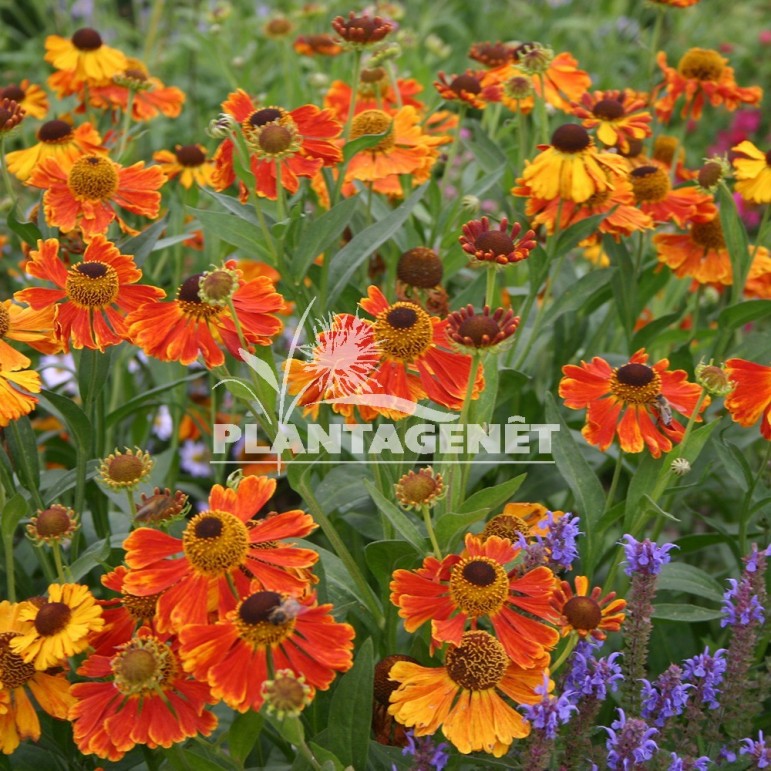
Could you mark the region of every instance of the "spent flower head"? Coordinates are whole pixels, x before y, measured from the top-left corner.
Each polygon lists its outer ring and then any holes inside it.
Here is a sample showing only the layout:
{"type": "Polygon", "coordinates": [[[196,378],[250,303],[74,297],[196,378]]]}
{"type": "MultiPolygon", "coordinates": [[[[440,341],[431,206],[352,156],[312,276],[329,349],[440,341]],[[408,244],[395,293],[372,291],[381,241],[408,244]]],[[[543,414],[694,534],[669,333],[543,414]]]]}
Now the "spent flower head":
{"type": "Polygon", "coordinates": [[[31,518],[26,527],[27,535],[36,545],[60,543],[67,541],[73,536],[79,525],[78,516],[72,509],[59,504],[52,504],[47,509],[37,511],[35,516],[31,518]]]}
{"type": "Polygon", "coordinates": [[[307,684],[303,675],[297,675],[290,669],[282,669],[277,671],[274,678],[263,682],[261,689],[261,695],[264,700],[268,714],[275,714],[280,721],[286,717],[298,717],[307,705],[311,703],[313,696],[313,688],[307,684]]]}
{"type": "Polygon", "coordinates": [[[138,448],[134,450],[127,448],[122,451],[116,450],[101,461],[99,472],[102,483],[115,490],[129,490],[134,488],[148,477],[155,463],[149,454],[138,448]]]}
{"type": "Polygon", "coordinates": [[[710,394],[716,396],[725,396],[733,390],[735,384],[730,379],[728,373],[722,366],[714,365],[711,361],[707,364],[702,361],[695,367],[695,376],[696,382],[710,394]]]}
{"type": "Polygon", "coordinates": [[[447,491],[441,474],[437,473],[429,466],[416,471],[412,470],[402,476],[395,485],[395,495],[404,509],[420,509],[433,506],[442,499],[447,491]]]}

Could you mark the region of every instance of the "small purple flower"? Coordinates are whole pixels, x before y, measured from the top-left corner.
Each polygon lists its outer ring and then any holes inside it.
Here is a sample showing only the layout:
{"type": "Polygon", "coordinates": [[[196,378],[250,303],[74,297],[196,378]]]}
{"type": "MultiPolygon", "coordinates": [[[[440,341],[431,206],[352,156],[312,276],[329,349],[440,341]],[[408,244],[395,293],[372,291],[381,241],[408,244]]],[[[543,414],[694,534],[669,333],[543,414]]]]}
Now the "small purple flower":
{"type": "Polygon", "coordinates": [[[411,754],[413,761],[410,771],[442,771],[446,766],[449,760],[448,747],[447,743],[442,743],[435,745],[431,736],[415,737],[412,730],[408,730],[406,734],[407,744],[401,753],[406,756],[411,754]]]}
{"type": "Polygon", "coordinates": [[[763,731],[759,731],[757,741],[750,738],[746,738],[741,741],[743,745],[738,752],[742,755],[751,755],[754,759],[754,763],[753,768],[766,768],[771,766],[771,749],[766,744],[763,731]]]}
{"type": "Polygon", "coordinates": [[[532,705],[523,706],[524,715],[534,728],[542,730],[546,738],[551,740],[556,738],[558,726],[567,723],[571,716],[571,712],[578,710],[570,701],[571,692],[566,691],[559,697],[550,696],[548,692],[549,677],[544,673],[544,682],[533,690],[543,696],[541,701],[532,705]]]}
{"type": "Polygon", "coordinates": [[[553,512],[547,511],[547,523],[548,532],[546,536],[537,535],[528,542],[521,533],[519,537],[519,546],[526,551],[526,566],[533,564],[546,564],[555,571],[566,571],[572,569],[573,562],[578,558],[577,537],[582,534],[579,528],[580,518],[569,513],[560,518],[555,520],[553,512]]]}
{"type": "Polygon", "coordinates": [[[694,760],[685,761],[673,752],[670,754],[671,762],[666,771],[706,771],[711,761],[707,756],[702,756],[694,760]]]}
{"type": "Polygon", "coordinates": [[[751,553],[744,558],[746,572],[751,573],[757,572],[763,566],[763,561],[771,555],[771,544],[763,550],[759,551],[757,545],[753,543],[752,546],[751,553]]]}
{"type": "Polygon", "coordinates": [[[582,648],[585,641],[581,641],[572,655],[572,667],[565,681],[564,685],[566,692],[570,692],[570,700],[576,703],[583,697],[592,698],[602,701],[606,699],[609,692],[615,692],[618,688],[618,682],[623,680],[621,666],[617,661],[621,656],[620,652],[615,652],[604,658],[595,659],[592,654],[592,646],[587,644],[582,648]]]}
{"type": "Polygon", "coordinates": [[[694,685],[696,689],[695,698],[701,701],[712,710],[720,707],[718,697],[727,665],[725,649],[719,649],[713,654],[709,654],[709,649],[705,648],[704,652],[688,659],[683,662],[683,680],[694,685]]]}
{"type": "Polygon", "coordinates": [[[664,565],[670,562],[671,558],[669,551],[678,547],[673,544],[664,544],[659,546],[648,539],[639,542],[632,536],[628,534],[622,538],[627,542],[623,544],[626,558],[625,572],[628,577],[636,573],[651,576],[658,575],[664,565]]]}
{"type": "Polygon", "coordinates": [[[764,609],[758,597],[754,594],[749,576],[745,574],[740,580],[734,579],[727,579],[730,587],[723,595],[724,603],[722,609],[723,617],[720,622],[722,628],[729,625],[746,627],[756,623],[761,625],[764,621],[764,609]]]}
{"type": "Polygon", "coordinates": [[[651,738],[659,732],[654,728],[649,728],[643,720],[635,718],[627,719],[623,710],[617,707],[618,719],[612,723],[610,728],[604,727],[608,733],[609,737],[606,743],[608,767],[612,771],[632,771],[637,765],[653,758],[658,749],[656,742],[651,738]]]}
{"type": "Polygon", "coordinates": [[[652,721],[657,727],[663,727],[670,718],[682,714],[688,700],[688,689],[695,687],[682,683],[682,670],[677,665],[673,664],[652,683],[646,679],[641,680],[643,684],[642,695],[642,717],[652,721]]]}

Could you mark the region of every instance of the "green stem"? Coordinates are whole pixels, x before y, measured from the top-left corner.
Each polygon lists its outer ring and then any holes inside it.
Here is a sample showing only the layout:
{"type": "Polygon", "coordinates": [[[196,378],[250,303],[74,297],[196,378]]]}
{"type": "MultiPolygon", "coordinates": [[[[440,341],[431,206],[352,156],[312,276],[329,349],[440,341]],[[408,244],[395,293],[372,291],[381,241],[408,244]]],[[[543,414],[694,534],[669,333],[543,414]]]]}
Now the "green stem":
{"type": "MultiPolygon", "coordinates": [[[[449,492],[447,497],[448,511],[457,511],[457,507],[464,501],[468,463],[455,462],[451,462],[449,477],[449,492]]],[[[476,383],[476,377],[480,361],[479,353],[471,356],[471,363],[467,387],[463,402],[458,425],[467,425],[471,406],[474,387],[476,383]]]]}
{"type": "Polygon", "coordinates": [[[565,662],[575,647],[578,641],[578,634],[572,633],[567,644],[556,661],[550,666],[550,673],[553,675],[565,662]]]}
{"type": "Polygon", "coordinates": [[[619,448],[619,452],[617,458],[611,483],[607,497],[603,513],[607,512],[613,504],[620,476],[623,463],[623,453],[619,448]]]}
{"type": "Polygon", "coordinates": [[[132,523],[136,521],[137,513],[136,503],[131,489],[126,489],[126,493],[129,504],[129,509],[132,519],[132,523]]]}
{"type": "Polygon", "coordinates": [[[491,309],[495,309],[497,306],[495,301],[496,297],[496,288],[497,268],[497,264],[492,264],[487,267],[487,275],[485,301],[486,305],[491,309]]]}
{"type": "Polygon", "coordinates": [[[659,4],[656,9],[656,16],[651,36],[649,55],[649,62],[648,77],[651,81],[655,72],[657,50],[659,45],[665,12],[665,8],[659,4]]]}
{"type": "Polygon", "coordinates": [[[541,95],[536,95],[536,100],[538,105],[539,121],[539,126],[541,138],[541,144],[549,144],[549,128],[548,115],[546,107],[545,88],[545,83],[543,73],[539,73],[538,78],[540,86],[541,95]]]}
{"type": "Polygon", "coordinates": [[[15,212],[17,200],[10,175],[9,175],[5,161],[5,138],[4,136],[0,138],[0,168],[2,171],[3,182],[11,202],[11,211],[15,212]]]}
{"type": "Polygon", "coordinates": [[[442,560],[442,554],[435,533],[432,523],[430,506],[424,505],[421,508],[424,521],[431,544],[435,555],[438,560],[442,560]]]}
{"type": "Polygon", "coordinates": [[[277,219],[279,222],[284,220],[286,215],[286,209],[285,192],[282,183],[282,176],[281,161],[276,159],[276,192],[277,196],[276,200],[277,208],[277,219]]]}
{"type": "Polygon", "coordinates": [[[121,138],[119,148],[117,155],[118,160],[122,162],[127,146],[132,118],[133,102],[134,104],[135,93],[134,89],[129,88],[129,91],[125,113],[123,119],[121,133],[121,138]]]}
{"type": "Polygon", "coordinates": [[[66,574],[62,560],[61,553],[61,546],[56,540],[52,545],[52,549],[57,576],[60,583],[66,583],[67,581],[66,574]]]}
{"type": "Polygon", "coordinates": [[[358,93],[361,65],[361,50],[354,50],[354,63],[349,110],[343,135],[346,142],[350,134],[352,124],[355,114],[358,93]]]}
{"type": "Polygon", "coordinates": [[[297,489],[304,499],[311,511],[312,515],[326,537],[330,542],[335,552],[343,563],[357,588],[359,597],[372,615],[380,628],[384,628],[385,618],[379,602],[356,561],[330,519],[322,509],[307,481],[304,477],[298,485],[297,489]]]}
{"type": "Polygon", "coordinates": [[[13,535],[9,537],[3,536],[3,547],[7,579],[7,598],[12,603],[16,602],[15,564],[14,562],[13,535]]]}
{"type": "Polygon", "coordinates": [[[524,163],[527,151],[527,128],[526,117],[521,108],[521,100],[517,100],[517,112],[516,116],[518,144],[517,151],[517,173],[520,174],[524,171],[524,163]]]}
{"type": "Polygon", "coordinates": [[[762,455],[760,466],[745,496],[739,521],[739,546],[741,554],[745,555],[748,549],[747,542],[747,528],[749,520],[749,510],[751,506],[753,496],[758,483],[762,477],[771,457],[771,442],[766,442],[766,448],[762,455]]]}
{"type": "Polygon", "coordinates": [[[467,108],[466,104],[462,103],[459,109],[458,122],[456,126],[455,133],[447,158],[440,183],[438,188],[442,189],[445,185],[458,152],[460,144],[460,135],[462,124],[466,114],[467,108]]]}

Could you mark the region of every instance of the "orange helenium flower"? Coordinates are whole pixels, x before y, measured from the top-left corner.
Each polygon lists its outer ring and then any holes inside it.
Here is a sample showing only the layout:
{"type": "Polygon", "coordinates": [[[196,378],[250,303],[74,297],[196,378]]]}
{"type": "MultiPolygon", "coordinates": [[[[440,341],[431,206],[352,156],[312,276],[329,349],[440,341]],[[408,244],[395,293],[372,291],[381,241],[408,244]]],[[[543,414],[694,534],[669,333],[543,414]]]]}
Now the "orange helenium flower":
{"type": "Polygon", "coordinates": [[[746,201],[757,204],[771,203],[771,149],[764,153],[749,141],[744,141],[732,148],[736,181],[735,189],[746,201]]]}
{"type": "Polygon", "coordinates": [[[188,624],[206,624],[210,611],[216,611],[222,617],[236,606],[231,581],[243,596],[248,590],[251,578],[258,581],[261,587],[294,595],[302,594],[308,584],[294,571],[311,567],[318,559],[316,552],[282,543],[283,538],[304,538],[317,527],[310,516],[298,510],[275,514],[261,520],[252,519],[271,497],[277,482],[266,477],[249,476],[243,480],[236,491],[216,484],[211,490],[208,509],[189,520],[181,539],[151,528],[140,528],[132,532],[125,541],[126,563],[131,570],[124,578],[124,590],[139,596],[162,594],[157,601],[156,627],[163,632],[180,629],[188,624]]]}
{"type": "Polygon", "coordinates": [[[568,581],[562,581],[553,598],[553,608],[561,614],[561,633],[563,637],[574,631],[581,637],[585,638],[590,635],[597,640],[604,640],[607,636],[607,631],[619,631],[625,617],[626,599],[616,599],[615,591],[603,596],[600,587],[593,588],[590,594],[588,593],[589,583],[585,576],[576,576],[574,593],[568,581]]]}
{"type": "Polygon", "coordinates": [[[44,59],[60,71],[70,73],[79,81],[85,81],[92,85],[103,83],[126,68],[127,59],[122,52],[104,45],[101,36],[96,30],[89,28],[80,28],[68,39],[55,35],[47,36],[45,43],[46,53],[44,59]]]}
{"type": "Polygon", "coordinates": [[[726,66],[728,61],[716,51],[698,48],[693,48],[686,52],[676,68],[668,67],[666,53],[658,52],[657,61],[664,75],[665,83],[663,94],[654,104],[659,121],[666,123],[670,120],[679,97],[685,97],[681,113],[682,118],[700,119],[705,101],[708,100],[714,106],[725,105],[726,109],[733,111],[741,104],[758,105],[762,97],[762,89],[758,87],[740,87],[735,82],[733,68],[726,66]]]}
{"type": "Polygon", "coordinates": [[[23,308],[9,299],[0,303],[0,368],[7,369],[28,367],[31,361],[5,341],[12,340],[24,343],[43,353],[52,354],[61,350],[61,344],[54,339],[55,307],[49,306],[36,310],[29,308],[23,308]]]}
{"type": "Polygon", "coordinates": [[[463,103],[477,109],[484,109],[488,101],[485,97],[483,83],[486,73],[482,71],[466,70],[463,74],[447,77],[444,72],[440,72],[434,86],[442,98],[446,101],[463,103]]]}
{"type": "MultiPolygon", "coordinates": [[[[312,177],[324,166],[333,166],[342,160],[342,152],[334,141],[342,132],[342,124],[335,119],[331,110],[322,110],[313,105],[305,105],[292,111],[273,106],[258,108],[244,90],[238,89],[222,104],[223,111],[237,120],[250,152],[250,168],[255,179],[255,190],[258,195],[273,199],[277,198],[277,182],[279,172],[282,187],[292,194],[299,188],[299,177],[312,177]]],[[[216,189],[222,190],[233,184],[236,178],[233,158],[234,146],[232,139],[226,139],[217,150],[214,157],[216,166],[213,178],[216,189]]],[[[245,188],[240,194],[245,197],[245,188]]]]}
{"type": "Polygon", "coordinates": [[[550,603],[554,587],[554,574],[542,565],[522,575],[509,574],[510,565],[521,551],[508,540],[492,536],[483,541],[467,533],[463,555],[449,555],[441,561],[432,556],[425,558],[422,567],[414,571],[396,570],[390,585],[392,603],[398,607],[408,632],[413,632],[427,621],[432,620],[432,638],[436,643],[449,642],[459,646],[468,622],[475,629],[480,618],[488,617],[507,655],[518,666],[530,668],[558,643],[559,636],[556,630],[542,622],[557,620],[550,603]]]}
{"type": "Polygon", "coordinates": [[[56,337],[67,351],[71,346],[77,349],[84,347],[101,350],[108,346],[118,344],[127,337],[127,326],[124,319],[125,314],[164,295],[163,289],[135,283],[143,276],[130,255],[122,255],[116,246],[98,234],[87,246],[81,262],[66,267],[59,255],[59,240],[38,241],[38,250],[32,251],[26,269],[31,276],[54,283],[59,288],[27,288],[16,293],[15,298],[30,305],[37,311],[56,304],[57,312],[54,328],[56,337]]]}
{"type": "Polygon", "coordinates": [[[30,413],[38,402],[37,398],[30,394],[39,393],[41,389],[40,377],[38,373],[18,365],[10,366],[0,364],[0,427],[8,426],[10,422],[30,413]]]}
{"type": "Polygon", "coordinates": [[[619,146],[624,152],[628,149],[630,140],[645,138],[651,134],[650,122],[652,117],[644,108],[646,102],[642,99],[631,97],[623,91],[596,91],[591,94],[587,92],[582,97],[579,103],[574,105],[573,114],[583,119],[581,124],[588,129],[596,129],[596,136],[605,145],[609,147],[619,146]]]}
{"type": "Polygon", "coordinates": [[[151,120],[160,114],[172,118],[179,116],[186,98],[184,93],[179,88],[165,86],[162,81],[155,77],[151,77],[145,65],[137,59],[129,58],[126,67],[108,83],[91,87],[88,92],[90,104],[99,109],[119,110],[125,113],[131,100],[132,119],[139,122],[151,120]]]}
{"type": "Polygon", "coordinates": [[[725,406],[729,411],[733,420],[743,426],[751,426],[760,418],[760,430],[763,437],[771,442],[771,367],[737,358],[727,360],[725,366],[729,379],[735,383],[734,390],[725,398],[725,406]]]}
{"type": "Polygon", "coordinates": [[[69,167],[85,154],[101,154],[106,152],[99,134],[89,122],[75,128],[65,121],[57,119],[44,123],[37,131],[38,143],[31,147],[9,153],[6,157],[8,170],[22,181],[26,181],[46,158],[56,158],[60,166],[69,167]]]}
{"type": "Polygon", "coordinates": [[[549,661],[546,655],[534,668],[523,670],[510,660],[501,644],[490,634],[481,630],[465,632],[459,646],[450,646],[443,667],[430,668],[406,661],[397,661],[389,671],[389,678],[400,684],[391,695],[389,712],[401,725],[413,729],[416,736],[432,735],[441,729],[445,737],[463,754],[483,750],[499,758],[504,755],[513,741],[530,735],[530,725],[503,697],[521,704],[533,704],[541,698],[533,689],[543,684],[543,672],[549,661]]]}
{"type": "Polygon", "coordinates": [[[137,745],[167,748],[188,738],[199,735],[208,736],[216,728],[217,718],[205,708],[216,701],[205,684],[189,678],[182,670],[177,646],[143,628],[138,634],[110,655],[93,654],[78,669],[78,675],[98,679],[94,682],[75,683],[70,690],[75,702],[69,712],[75,742],[82,753],[117,761],[137,745]]]}
{"type": "Polygon", "coordinates": [[[245,339],[249,345],[270,345],[272,338],[282,329],[282,322],[273,314],[281,312],[285,307],[283,297],[278,293],[269,278],[261,276],[248,281],[244,280],[234,261],[228,260],[223,268],[206,274],[195,274],[184,281],[179,287],[176,300],[169,302],[153,302],[145,304],[127,317],[130,339],[149,355],[164,361],[177,361],[188,366],[201,355],[207,368],[219,367],[226,361],[220,343],[236,358],[240,358],[241,341],[229,304],[204,301],[201,295],[202,282],[210,276],[215,283],[220,277],[228,283],[228,292],[232,292],[231,300],[245,339]]]}
{"type": "Polygon", "coordinates": [[[347,671],[352,665],[353,628],[348,624],[336,622],[330,614],[331,604],[318,605],[314,596],[294,601],[286,595],[271,591],[259,591],[243,599],[236,608],[215,624],[186,623],[180,631],[183,666],[198,680],[208,683],[214,696],[221,699],[231,708],[241,712],[260,709],[263,703],[262,684],[280,670],[289,670],[301,677],[314,689],[327,690],[337,672],[347,671]]]}
{"type": "Polygon", "coordinates": [[[0,102],[4,99],[13,100],[22,107],[28,115],[40,120],[46,117],[48,110],[48,97],[41,87],[32,83],[27,79],[23,79],[19,84],[11,84],[6,86],[0,90],[0,102]]]}
{"type": "Polygon", "coordinates": [[[628,177],[637,204],[642,212],[650,216],[655,223],[673,221],[681,228],[692,222],[705,222],[713,219],[717,213],[713,197],[695,187],[687,187],[672,189],[669,179],[669,175],[660,165],[643,165],[632,170],[628,177]]]}
{"type": "Polygon", "coordinates": [[[0,752],[10,756],[24,739],[38,741],[41,735],[40,721],[30,698],[30,693],[42,709],[51,716],[62,720],[67,718],[68,709],[74,700],[69,694],[69,684],[65,672],[51,673],[38,670],[30,663],[25,663],[21,656],[11,649],[10,642],[24,633],[24,626],[19,620],[20,605],[3,600],[0,604],[0,752]]]}
{"type": "Polygon", "coordinates": [[[527,161],[521,178],[517,180],[517,185],[527,185],[538,198],[551,199],[559,197],[579,203],[583,203],[595,195],[604,193],[613,187],[610,178],[611,173],[622,174],[626,171],[626,162],[624,158],[616,154],[598,152],[586,129],[576,124],[566,124],[557,128],[551,136],[551,145],[538,145],[540,152],[533,161],[527,161]]]}
{"type": "MultiPolygon", "coordinates": [[[[386,72],[381,67],[363,71],[356,97],[355,114],[370,110],[379,109],[391,114],[397,112],[400,106],[409,105],[419,110],[423,108],[423,103],[413,97],[423,90],[422,85],[413,79],[400,79],[396,81],[398,91],[397,95],[386,72]]],[[[342,80],[334,80],[324,97],[324,107],[332,110],[339,121],[346,121],[349,113],[352,88],[342,80]]]]}
{"type": "Polygon", "coordinates": [[[207,158],[207,149],[200,145],[195,144],[191,145],[176,145],[174,151],[162,150],[153,153],[153,159],[159,164],[161,169],[169,179],[179,178],[179,183],[186,189],[190,189],[194,184],[203,187],[213,187],[213,180],[214,166],[213,161],[207,158]]]}
{"type": "MultiPolygon", "coordinates": [[[[635,353],[627,364],[614,369],[602,358],[596,357],[588,364],[582,361],[580,366],[565,365],[558,392],[571,409],[587,409],[587,418],[582,434],[589,443],[604,451],[608,448],[617,433],[622,451],[634,453],[640,452],[646,447],[656,459],[683,438],[684,428],[675,416],[670,417],[662,411],[662,397],[671,409],[688,417],[692,414],[701,393],[700,386],[687,382],[687,374],[684,370],[668,371],[668,359],[663,359],[652,366],[647,364],[648,354],[642,349],[635,353]]],[[[700,411],[706,408],[710,398],[704,398],[700,411]]]]}
{"type": "Polygon", "coordinates": [[[49,158],[42,161],[32,174],[27,184],[46,190],[43,199],[45,215],[48,224],[68,232],[79,226],[85,239],[89,239],[98,234],[105,234],[115,218],[123,231],[137,234],[117,215],[116,206],[149,218],[157,217],[160,207],[161,195],[158,191],[167,179],[158,166],[145,168],[144,161],[125,168],[104,156],[90,154],[80,157],[74,164],[64,163],[63,159],[49,158]]]}
{"type": "MultiPolygon", "coordinates": [[[[518,540],[520,534],[527,538],[538,536],[545,536],[549,534],[548,509],[543,505],[538,503],[524,502],[507,503],[502,512],[488,521],[479,537],[483,540],[492,536],[507,538],[515,545],[518,540]]],[[[564,516],[564,511],[551,511],[554,523],[564,516]]]]}

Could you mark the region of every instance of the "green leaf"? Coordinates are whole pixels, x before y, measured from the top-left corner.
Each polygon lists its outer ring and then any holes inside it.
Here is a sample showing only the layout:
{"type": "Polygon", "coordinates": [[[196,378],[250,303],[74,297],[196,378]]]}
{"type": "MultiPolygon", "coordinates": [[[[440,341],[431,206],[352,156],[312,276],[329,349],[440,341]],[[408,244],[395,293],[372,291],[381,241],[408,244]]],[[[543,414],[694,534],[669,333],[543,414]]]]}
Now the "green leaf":
{"type": "Polygon", "coordinates": [[[748,235],[742,219],[739,214],[733,195],[724,182],[717,189],[717,200],[719,204],[720,219],[724,236],[725,244],[730,256],[733,279],[731,290],[731,304],[735,305],[740,301],[750,267],[750,249],[748,235]]]}
{"type": "Polygon", "coordinates": [[[244,765],[247,758],[260,736],[264,722],[263,716],[259,713],[252,711],[236,714],[228,732],[227,743],[233,758],[240,766],[244,765]]]}
{"type": "Polygon", "coordinates": [[[292,273],[296,283],[302,280],[318,255],[326,251],[341,238],[344,231],[350,222],[359,200],[356,195],[342,200],[330,210],[313,221],[304,230],[299,245],[292,258],[292,273]]]}
{"type": "Polygon", "coordinates": [[[383,540],[369,543],[365,547],[364,552],[367,565],[375,577],[381,587],[387,587],[395,570],[401,567],[412,567],[416,557],[421,555],[410,544],[396,540],[383,540]]]}
{"type": "Polygon", "coordinates": [[[617,243],[611,237],[607,236],[603,239],[603,246],[611,258],[611,263],[618,267],[618,271],[612,277],[611,282],[618,313],[628,340],[631,335],[637,316],[637,287],[635,274],[628,248],[623,242],[617,243]]]}
{"type": "Polygon", "coordinates": [[[156,221],[137,235],[122,241],[116,244],[121,253],[133,255],[135,264],[141,267],[146,259],[153,251],[156,245],[167,226],[167,214],[162,218],[156,221]]]}
{"type": "Polygon", "coordinates": [[[463,504],[459,507],[459,512],[463,513],[485,508],[489,510],[494,510],[499,508],[509,501],[525,481],[528,474],[524,473],[500,484],[478,491],[465,500],[463,504]]]}
{"type": "Polygon", "coordinates": [[[718,328],[722,330],[726,329],[733,330],[739,327],[762,318],[766,318],[771,317],[771,300],[751,300],[727,307],[719,314],[718,321],[718,328]]]}
{"type": "Polygon", "coordinates": [[[682,313],[672,313],[660,317],[650,322],[640,329],[633,335],[630,347],[630,351],[635,351],[648,346],[665,330],[672,324],[678,321],[681,317],[682,313]]]}
{"type": "Polygon", "coordinates": [[[723,586],[704,570],[689,564],[671,562],[664,565],[657,580],[657,589],[684,592],[720,603],[723,596],[723,586]]]}
{"type": "Polygon", "coordinates": [[[488,174],[498,169],[506,167],[508,162],[506,157],[500,148],[498,144],[491,140],[485,131],[477,124],[473,131],[473,139],[465,140],[461,140],[461,144],[473,153],[482,171],[488,174]]]}
{"type": "Polygon", "coordinates": [[[328,718],[327,746],[344,764],[356,769],[368,769],[369,740],[371,725],[374,663],[372,638],[368,638],[358,651],[353,668],[342,677],[332,697],[328,718]]]}
{"type": "Polygon", "coordinates": [[[400,229],[424,194],[428,187],[428,183],[424,183],[386,217],[360,232],[333,257],[330,263],[329,283],[331,288],[328,299],[330,305],[347,286],[362,262],[400,229]]]}
{"type": "Polygon", "coordinates": [[[379,510],[389,521],[402,538],[416,549],[419,554],[423,553],[426,547],[425,540],[411,519],[393,503],[384,497],[371,480],[364,480],[363,483],[379,510]]]}
{"type": "Polygon", "coordinates": [[[222,771],[222,769],[234,769],[238,768],[235,763],[231,762],[225,763],[225,758],[219,755],[215,756],[213,752],[207,757],[192,751],[184,749],[179,745],[175,745],[163,751],[164,756],[170,768],[176,771],[222,771]]]}
{"type": "Polygon", "coordinates": [[[606,294],[610,296],[611,292],[609,284],[617,268],[609,268],[604,270],[595,270],[583,276],[560,295],[553,303],[544,314],[543,323],[548,324],[566,313],[578,311],[586,305],[595,295],[606,294]]]}
{"type": "Polygon", "coordinates": [[[38,451],[35,435],[28,417],[25,416],[11,422],[5,431],[10,455],[16,474],[24,487],[29,491],[38,490],[40,482],[40,475],[38,451]]]}
{"type": "Polygon", "coordinates": [[[112,549],[116,549],[121,548],[127,534],[123,533],[112,536],[108,539],[102,539],[90,545],[88,549],[73,562],[70,567],[70,571],[74,581],[78,581],[84,577],[89,571],[99,566],[103,566],[109,558],[112,549]]]}
{"type": "Polygon", "coordinates": [[[659,620],[664,620],[680,622],[693,623],[713,620],[722,617],[721,610],[705,608],[685,603],[660,603],[654,606],[652,617],[659,620]]]}
{"type": "Polygon", "coordinates": [[[14,209],[11,209],[7,215],[6,223],[9,229],[18,235],[21,240],[33,248],[37,250],[37,242],[43,237],[37,225],[32,222],[22,222],[18,220],[14,209]]]}
{"type": "Polygon", "coordinates": [[[582,454],[573,438],[567,425],[560,415],[552,393],[547,393],[545,407],[547,422],[559,425],[559,430],[552,434],[552,453],[561,474],[571,488],[578,504],[576,513],[580,516],[582,529],[585,535],[581,540],[586,574],[592,575],[597,547],[593,537],[597,522],[604,510],[605,498],[603,488],[591,467],[582,454]]]}
{"type": "Polygon", "coordinates": [[[374,134],[364,134],[353,140],[346,142],[343,151],[343,159],[346,164],[353,156],[362,151],[376,146],[392,131],[393,121],[391,121],[388,126],[382,133],[374,134]]]}
{"type": "Polygon", "coordinates": [[[80,396],[84,405],[92,403],[103,389],[107,381],[110,370],[112,347],[102,352],[85,347],[80,353],[77,364],[77,373],[80,396]]]}
{"type": "Polygon", "coordinates": [[[484,508],[461,513],[457,512],[446,513],[435,523],[435,533],[440,546],[445,550],[452,550],[458,537],[468,531],[469,527],[476,522],[483,522],[490,508],[484,508]]]}
{"type": "Polygon", "coordinates": [[[156,396],[167,392],[179,385],[197,379],[201,379],[201,373],[197,372],[190,375],[156,387],[149,390],[131,399],[120,407],[112,412],[107,414],[105,418],[105,426],[109,427],[131,414],[145,402],[152,399],[156,396]]]}
{"type": "MultiPolygon", "coordinates": [[[[205,192],[216,201],[228,212],[234,215],[239,219],[253,225],[259,229],[259,220],[255,212],[251,207],[240,202],[238,198],[209,190],[205,188],[205,192]]],[[[266,213],[264,214],[269,225],[273,224],[275,219],[266,213]]]]}
{"type": "Polygon", "coordinates": [[[600,223],[607,215],[603,213],[586,218],[574,224],[559,234],[554,253],[558,255],[571,250],[579,244],[579,242],[594,234],[597,230],[600,223]]]}
{"type": "Polygon", "coordinates": [[[92,441],[92,426],[87,416],[77,404],[69,398],[48,390],[41,390],[40,400],[50,412],[61,419],[69,428],[76,443],[83,447],[91,447],[92,441]]]}
{"type": "Polygon", "coordinates": [[[258,225],[243,220],[231,213],[216,212],[189,207],[189,211],[196,217],[201,224],[207,236],[216,238],[224,242],[232,245],[243,251],[248,258],[258,254],[264,256],[268,254],[263,235],[258,225]]]}
{"type": "Polygon", "coordinates": [[[11,540],[20,521],[26,514],[28,509],[28,505],[26,500],[20,493],[16,493],[6,502],[2,510],[2,522],[0,528],[3,539],[9,541],[11,540]]]}

